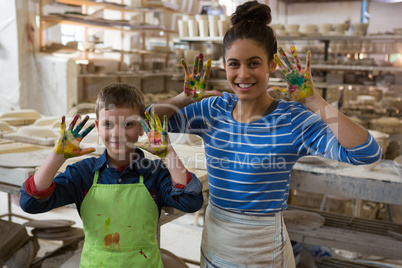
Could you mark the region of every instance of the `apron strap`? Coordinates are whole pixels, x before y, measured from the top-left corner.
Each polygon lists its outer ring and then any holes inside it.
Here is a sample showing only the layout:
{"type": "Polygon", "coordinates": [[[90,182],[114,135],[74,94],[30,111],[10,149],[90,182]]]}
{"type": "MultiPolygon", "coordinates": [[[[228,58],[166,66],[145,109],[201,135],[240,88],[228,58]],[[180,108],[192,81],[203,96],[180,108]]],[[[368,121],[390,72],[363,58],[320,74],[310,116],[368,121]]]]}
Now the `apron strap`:
{"type": "Polygon", "coordinates": [[[141,174],[140,176],[139,183],[142,184],[144,184],[143,180],[143,176],[141,174]]]}
{"type": "Polygon", "coordinates": [[[93,185],[97,184],[98,179],[99,175],[99,170],[96,170],[95,172],[93,184],[95,184],[93,185]]]}

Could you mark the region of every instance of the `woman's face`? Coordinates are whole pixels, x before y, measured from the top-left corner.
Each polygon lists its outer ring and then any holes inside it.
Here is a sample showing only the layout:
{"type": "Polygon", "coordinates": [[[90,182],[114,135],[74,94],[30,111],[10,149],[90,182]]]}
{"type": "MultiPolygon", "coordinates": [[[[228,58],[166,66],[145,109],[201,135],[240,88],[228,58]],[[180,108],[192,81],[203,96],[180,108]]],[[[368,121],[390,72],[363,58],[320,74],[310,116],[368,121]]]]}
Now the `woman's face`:
{"type": "Polygon", "coordinates": [[[268,55],[264,49],[256,44],[256,42],[250,39],[238,39],[232,43],[231,47],[226,50],[224,66],[225,66],[227,79],[232,89],[239,99],[246,101],[254,100],[262,96],[261,94],[267,95],[266,91],[268,86],[269,74],[275,70],[276,66],[273,60],[269,64],[268,55]]]}
{"type": "Polygon", "coordinates": [[[135,152],[135,147],[133,143],[137,142],[139,136],[143,134],[143,130],[138,121],[139,115],[138,111],[129,107],[118,107],[112,110],[100,109],[99,114],[96,124],[98,131],[103,143],[107,149],[109,156],[114,160],[120,161],[125,160],[129,160],[130,154],[135,152]]]}

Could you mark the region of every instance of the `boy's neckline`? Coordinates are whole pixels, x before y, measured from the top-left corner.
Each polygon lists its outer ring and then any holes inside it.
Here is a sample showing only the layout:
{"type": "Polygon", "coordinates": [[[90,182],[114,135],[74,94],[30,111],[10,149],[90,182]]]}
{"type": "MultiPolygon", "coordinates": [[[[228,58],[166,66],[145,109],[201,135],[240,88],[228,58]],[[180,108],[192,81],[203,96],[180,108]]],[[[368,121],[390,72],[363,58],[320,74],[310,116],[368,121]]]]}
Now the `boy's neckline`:
{"type": "Polygon", "coordinates": [[[131,164],[128,164],[121,166],[116,169],[119,171],[122,175],[124,171],[124,170],[131,164]]]}

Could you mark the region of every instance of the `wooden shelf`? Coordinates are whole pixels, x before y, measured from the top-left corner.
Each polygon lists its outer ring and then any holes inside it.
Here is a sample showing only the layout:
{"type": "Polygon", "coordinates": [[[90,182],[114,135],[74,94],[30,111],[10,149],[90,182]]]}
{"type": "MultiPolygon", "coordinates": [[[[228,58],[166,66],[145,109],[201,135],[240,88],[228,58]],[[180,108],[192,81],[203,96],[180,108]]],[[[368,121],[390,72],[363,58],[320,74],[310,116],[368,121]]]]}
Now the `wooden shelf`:
{"type": "Polygon", "coordinates": [[[149,73],[137,73],[131,72],[133,73],[127,72],[125,73],[120,73],[100,74],[82,74],[78,75],[78,77],[83,78],[98,78],[117,77],[132,77],[143,78],[156,77],[167,76],[171,76],[174,74],[169,72],[149,73]]]}
{"type": "Polygon", "coordinates": [[[316,210],[293,206],[289,206],[290,210],[294,209],[317,213],[325,218],[325,222],[323,226],[319,228],[310,230],[302,230],[295,228],[287,228],[288,233],[291,240],[302,243],[325,246],[332,248],[343,249],[361,253],[379,256],[392,259],[401,259],[402,241],[397,239],[390,234],[389,231],[400,226],[399,225],[383,221],[355,218],[339,214],[330,213],[316,210]]]}
{"type": "Polygon", "coordinates": [[[140,7],[132,7],[124,5],[116,4],[105,2],[98,2],[87,0],[55,0],[56,2],[64,4],[80,6],[91,6],[102,7],[109,10],[112,10],[124,12],[153,12],[157,11],[164,12],[169,12],[180,13],[184,11],[182,11],[174,8],[174,6],[163,4],[151,4],[146,6],[140,7]]]}
{"type": "Polygon", "coordinates": [[[87,26],[96,28],[100,28],[110,30],[115,30],[127,32],[134,32],[155,31],[163,31],[169,33],[176,33],[178,32],[162,27],[149,25],[151,26],[135,26],[128,24],[130,23],[119,22],[108,20],[100,20],[82,19],[69,17],[61,14],[59,15],[53,15],[41,16],[41,23],[48,28],[54,25],[61,24],[73,25],[78,26],[87,26]],[[49,23],[52,25],[45,25],[49,23]]]}
{"type": "Polygon", "coordinates": [[[82,50],[66,47],[56,47],[46,46],[41,48],[41,52],[50,53],[71,53],[78,52],[82,53],[99,54],[111,53],[128,54],[150,55],[165,55],[175,53],[172,51],[168,51],[146,50],[140,50],[142,49],[128,51],[122,50],[115,50],[117,49],[109,50],[82,50]]]}
{"type": "MultiPolygon", "coordinates": [[[[359,36],[345,35],[341,36],[329,35],[324,36],[322,35],[315,36],[277,36],[277,41],[315,41],[313,40],[321,41],[325,41],[348,40],[354,40],[377,41],[382,41],[386,42],[393,41],[402,41],[402,35],[377,35],[359,36]]],[[[204,42],[202,41],[209,42],[207,41],[222,42],[224,37],[200,37],[182,37],[175,39],[178,42],[204,42]]]]}
{"type": "Polygon", "coordinates": [[[355,71],[374,71],[393,72],[402,72],[402,67],[379,66],[374,66],[354,65],[338,65],[322,64],[318,64],[316,65],[312,65],[312,70],[334,70],[355,71]]]}
{"type": "MultiPolygon", "coordinates": [[[[168,65],[172,52],[168,47],[171,38],[171,34],[177,33],[177,31],[158,25],[150,25],[147,23],[145,13],[150,12],[173,13],[181,12],[182,11],[174,9],[178,6],[160,1],[153,1],[141,0],[142,7],[132,7],[125,5],[107,1],[83,0],[38,0],[38,12],[40,24],[39,33],[39,47],[42,52],[63,54],[74,59],[86,60],[91,61],[93,54],[104,54],[103,60],[110,59],[114,61],[118,60],[117,68],[113,69],[107,74],[78,74],[79,81],[77,88],[77,103],[84,101],[94,101],[87,99],[89,95],[92,99],[94,96],[86,94],[90,91],[90,86],[85,78],[95,78],[91,83],[96,83],[96,78],[106,77],[121,81],[125,78],[137,78],[141,81],[139,86],[141,90],[148,86],[155,86],[152,82],[159,79],[163,81],[160,89],[165,90],[168,77],[172,75],[171,73],[162,72],[156,73],[139,73],[121,72],[127,68],[127,59],[132,60],[131,54],[138,54],[138,62],[142,64],[149,60],[151,56],[155,56],[158,60],[162,60],[165,67],[168,65]],[[46,31],[52,27],[61,24],[65,25],[82,26],[84,36],[82,42],[88,48],[79,50],[75,47],[67,47],[60,44],[61,39],[50,39],[59,35],[47,35],[46,31]],[[88,49],[89,45],[93,47],[95,43],[90,41],[88,35],[92,33],[91,28],[115,31],[119,36],[120,44],[118,48],[108,40],[104,40],[105,47],[113,46],[114,49],[106,49],[92,50],[88,49]],[[106,19],[97,17],[89,13],[88,7],[94,7],[94,10],[112,10],[117,12],[112,19],[106,19]],[[131,49],[131,46],[126,46],[125,40],[131,33],[139,33],[139,44],[138,49],[131,49]],[[130,16],[130,13],[139,13],[142,22],[134,25],[126,18],[130,16]],[[83,14],[72,12],[65,12],[66,5],[81,7],[83,14]],[[54,10],[59,10],[47,15],[43,14],[44,7],[54,3],[58,4],[52,6],[54,10]],[[157,39],[158,45],[151,46],[149,50],[145,48],[148,38],[157,39]],[[163,38],[165,46],[161,48],[158,47],[159,43],[163,38]],[[51,42],[58,43],[48,47],[45,44],[51,42]],[[111,53],[117,53],[121,55],[111,55],[111,53]],[[48,41],[46,37],[50,38],[48,41]]],[[[93,64],[97,65],[95,59],[93,64]]],[[[54,29],[58,31],[61,29],[54,29]]]]}

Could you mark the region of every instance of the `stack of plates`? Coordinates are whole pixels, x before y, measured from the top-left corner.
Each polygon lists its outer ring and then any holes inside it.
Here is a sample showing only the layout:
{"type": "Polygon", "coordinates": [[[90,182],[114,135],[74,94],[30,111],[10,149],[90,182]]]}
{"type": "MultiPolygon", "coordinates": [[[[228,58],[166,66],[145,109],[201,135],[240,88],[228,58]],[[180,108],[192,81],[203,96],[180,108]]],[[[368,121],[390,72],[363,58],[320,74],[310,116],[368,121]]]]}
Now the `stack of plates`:
{"type": "Polygon", "coordinates": [[[77,228],[71,227],[76,221],[62,220],[35,220],[24,223],[24,226],[29,227],[34,227],[31,232],[35,237],[47,240],[57,240],[64,241],[73,240],[77,239],[84,238],[84,233],[81,228],[77,228]]]}

